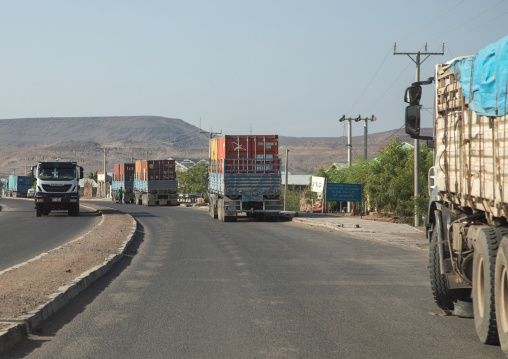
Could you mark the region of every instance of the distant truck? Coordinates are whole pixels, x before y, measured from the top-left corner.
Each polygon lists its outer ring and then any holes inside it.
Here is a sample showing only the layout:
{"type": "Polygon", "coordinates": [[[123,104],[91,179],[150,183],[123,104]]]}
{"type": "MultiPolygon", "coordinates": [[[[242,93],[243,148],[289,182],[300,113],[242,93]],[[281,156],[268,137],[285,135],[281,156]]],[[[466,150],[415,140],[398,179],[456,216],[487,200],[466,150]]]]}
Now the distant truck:
{"type": "Polygon", "coordinates": [[[125,163],[123,164],[116,164],[114,165],[112,182],[111,186],[112,194],[112,199],[118,202],[118,190],[122,187],[122,196],[127,199],[124,201],[127,203],[134,203],[135,199],[134,192],[134,185],[135,163],[125,163]]]}
{"type": "MultiPolygon", "coordinates": [[[[507,100],[508,36],[490,45],[474,56],[459,58],[436,66],[434,80],[435,84],[434,131],[431,139],[435,140],[434,166],[429,172],[429,188],[430,200],[426,223],[427,237],[430,243],[429,262],[431,285],[435,301],[440,308],[452,311],[459,303],[472,302],[476,332],[482,342],[488,344],[500,343],[503,351],[508,355],[508,141],[507,100]]],[[[419,101],[422,89],[421,84],[430,84],[431,80],[420,83],[415,83],[407,89],[405,101],[410,104],[406,109],[406,131],[414,138],[425,139],[420,133],[419,101]]]]}
{"type": "Polygon", "coordinates": [[[7,185],[6,196],[13,197],[27,197],[27,193],[31,186],[31,179],[29,176],[25,176],[9,175],[9,177],[7,185]]]}
{"type": "Polygon", "coordinates": [[[172,206],[178,204],[178,185],[175,164],[175,160],[142,160],[135,163],[135,172],[133,186],[134,203],[137,205],[151,206],[160,205],[168,205],[172,206]]]}
{"type": "Polygon", "coordinates": [[[36,166],[32,167],[32,172],[36,179],[35,206],[36,216],[48,215],[53,210],[67,210],[69,215],[74,216],[78,216],[80,212],[79,201],[79,179],[83,178],[83,168],[78,166],[76,162],[58,161],[50,161],[46,162],[38,162],[36,166]]]}
{"type": "Polygon", "coordinates": [[[210,216],[223,222],[235,222],[239,213],[244,213],[249,217],[267,221],[278,221],[281,205],[280,199],[281,191],[281,184],[280,161],[278,157],[278,135],[260,136],[239,136],[227,135],[217,139],[210,139],[210,163],[208,175],[209,179],[208,189],[209,201],[209,210],[210,216]]]}

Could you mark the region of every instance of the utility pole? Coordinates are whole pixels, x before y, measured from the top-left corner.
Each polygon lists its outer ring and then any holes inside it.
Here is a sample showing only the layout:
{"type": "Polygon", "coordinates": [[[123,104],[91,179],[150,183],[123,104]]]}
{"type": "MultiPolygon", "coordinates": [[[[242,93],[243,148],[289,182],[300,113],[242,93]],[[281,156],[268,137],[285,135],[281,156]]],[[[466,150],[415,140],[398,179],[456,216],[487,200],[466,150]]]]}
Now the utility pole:
{"type": "Polygon", "coordinates": [[[288,155],[289,151],[286,146],[285,170],[285,183],[284,202],[284,211],[288,210],[287,209],[287,202],[288,184],[288,155]]]}
{"type": "Polygon", "coordinates": [[[345,115],[343,115],[339,120],[339,122],[348,121],[348,167],[351,167],[352,148],[351,141],[352,134],[351,127],[351,121],[354,120],[356,121],[361,118],[360,117],[359,115],[358,119],[348,118],[346,120],[345,115]]]}
{"type": "MultiPolygon", "coordinates": [[[[339,122],[348,121],[348,167],[351,167],[352,148],[351,139],[352,135],[351,122],[353,120],[357,121],[361,119],[361,118],[360,114],[357,119],[350,118],[346,118],[344,114],[339,120],[339,122]]],[[[347,207],[348,213],[351,212],[351,202],[347,201],[347,207]]]]}
{"type": "MultiPolygon", "coordinates": [[[[433,55],[444,55],[444,42],[442,45],[442,51],[433,53],[431,52],[427,52],[427,43],[425,43],[424,52],[417,51],[413,53],[405,52],[396,52],[396,42],[394,45],[394,55],[407,55],[416,65],[416,71],[415,82],[420,82],[420,67],[423,62],[433,55]],[[422,61],[421,58],[422,55],[426,56],[422,61]],[[415,58],[411,57],[415,55],[415,58]]],[[[419,140],[414,138],[414,195],[416,199],[420,194],[420,189],[419,191],[420,183],[419,179],[420,175],[420,157],[419,140]]],[[[415,226],[420,226],[420,217],[417,213],[416,204],[415,200],[414,219],[415,226]]]]}
{"type": "Polygon", "coordinates": [[[103,148],[102,150],[104,153],[104,159],[103,163],[104,177],[103,194],[103,198],[106,198],[106,185],[107,181],[106,166],[106,148],[103,148]]]}
{"type": "MultiPolygon", "coordinates": [[[[204,131],[200,131],[201,134],[205,134],[210,140],[215,136],[219,134],[222,134],[222,130],[221,128],[221,132],[213,132],[211,127],[210,132],[204,131]]],[[[209,147],[209,165],[211,165],[211,161],[210,144],[209,147]]]]}
{"type": "Polygon", "coordinates": [[[371,118],[368,118],[366,117],[362,119],[360,116],[356,119],[354,120],[357,122],[363,120],[364,122],[364,160],[367,160],[368,153],[367,149],[367,145],[368,125],[368,121],[376,121],[377,119],[373,114],[371,118]]]}
{"type": "MultiPolygon", "coordinates": [[[[351,167],[352,148],[351,139],[352,137],[351,122],[353,119],[356,123],[364,119],[364,159],[367,160],[367,134],[368,130],[367,123],[369,120],[374,121],[377,119],[373,114],[371,118],[362,118],[360,114],[357,118],[346,118],[344,114],[339,120],[339,122],[348,121],[348,166],[351,167]]],[[[348,202],[348,212],[352,211],[351,210],[351,202],[348,202]]]]}

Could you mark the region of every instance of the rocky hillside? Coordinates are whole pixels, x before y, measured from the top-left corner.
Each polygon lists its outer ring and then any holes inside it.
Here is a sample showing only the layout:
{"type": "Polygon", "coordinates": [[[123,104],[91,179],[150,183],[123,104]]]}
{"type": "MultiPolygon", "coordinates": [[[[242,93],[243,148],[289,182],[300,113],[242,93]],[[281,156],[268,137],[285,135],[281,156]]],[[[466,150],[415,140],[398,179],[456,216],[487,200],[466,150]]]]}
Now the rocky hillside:
{"type": "Polygon", "coordinates": [[[0,147],[21,146],[29,146],[51,144],[66,141],[91,141],[103,144],[120,141],[155,142],[167,142],[183,148],[192,148],[206,145],[206,137],[200,135],[198,128],[179,119],[151,116],[132,116],[130,117],[93,117],[71,118],[37,118],[0,120],[0,147]]]}

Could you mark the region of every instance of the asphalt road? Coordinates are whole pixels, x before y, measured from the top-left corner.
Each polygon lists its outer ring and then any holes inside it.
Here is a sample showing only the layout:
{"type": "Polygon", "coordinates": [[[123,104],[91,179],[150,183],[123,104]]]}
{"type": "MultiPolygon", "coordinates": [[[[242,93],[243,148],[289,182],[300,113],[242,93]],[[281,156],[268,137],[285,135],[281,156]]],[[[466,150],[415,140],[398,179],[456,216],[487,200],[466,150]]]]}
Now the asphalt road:
{"type": "Polygon", "coordinates": [[[320,358],[505,358],[499,348],[481,344],[476,337],[472,320],[438,316],[429,288],[425,254],[422,250],[409,249],[384,243],[353,238],[336,231],[322,230],[295,223],[265,223],[243,220],[233,223],[222,223],[209,217],[206,211],[189,208],[122,206],[143,224],[135,242],[137,253],[126,258],[109,273],[43,325],[38,335],[34,335],[3,356],[7,358],[216,358],[320,358]]]}
{"type": "Polygon", "coordinates": [[[68,216],[67,212],[56,211],[47,216],[36,217],[33,200],[2,197],[0,201],[0,271],[30,259],[42,253],[57,247],[77,237],[91,228],[94,223],[98,223],[99,218],[82,207],[80,216],[76,217],[68,216]]]}

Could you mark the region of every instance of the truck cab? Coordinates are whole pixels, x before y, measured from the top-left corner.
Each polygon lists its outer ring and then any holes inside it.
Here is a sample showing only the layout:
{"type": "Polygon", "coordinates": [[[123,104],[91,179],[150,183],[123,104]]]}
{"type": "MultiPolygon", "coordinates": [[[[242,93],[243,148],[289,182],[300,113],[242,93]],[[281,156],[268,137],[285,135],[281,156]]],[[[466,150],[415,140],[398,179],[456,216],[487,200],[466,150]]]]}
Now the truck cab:
{"type": "Polygon", "coordinates": [[[70,162],[51,161],[47,162],[40,162],[31,169],[36,179],[35,204],[35,209],[37,217],[44,215],[48,215],[52,210],[67,210],[69,215],[74,216],[79,216],[79,179],[83,178],[83,168],[78,166],[76,162],[70,162]]]}

